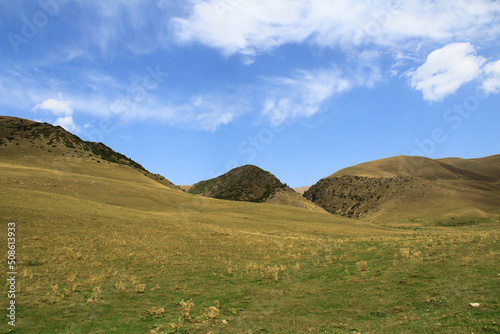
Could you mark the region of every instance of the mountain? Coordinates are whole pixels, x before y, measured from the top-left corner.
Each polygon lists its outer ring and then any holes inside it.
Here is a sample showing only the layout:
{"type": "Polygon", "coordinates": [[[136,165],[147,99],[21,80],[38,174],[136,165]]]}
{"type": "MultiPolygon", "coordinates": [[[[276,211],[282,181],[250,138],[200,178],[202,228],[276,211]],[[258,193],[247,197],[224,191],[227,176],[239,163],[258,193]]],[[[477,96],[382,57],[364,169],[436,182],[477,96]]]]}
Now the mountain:
{"type": "Polygon", "coordinates": [[[299,187],[293,188],[296,192],[302,195],[308,190],[309,190],[311,186],[301,186],[303,187],[299,187]]]}
{"type": "Polygon", "coordinates": [[[490,157],[471,159],[448,158],[444,159],[431,159],[423,157],[401,156],[372,161],[343,169],[319,181],[304,193],[305,197],[326,210],[335,214],[372,221],[383,221],[428,218],[432,219],[479,218],[496,217],[500,212],[500,154],[490,157]]]}
{"type": "Polygon", "coordinates": [[[60,126],[56,126],[46,123],[40,123],[25,119],[4,116],[0,116],[0,146],[3,158],[7,158],[10,156],[23,157],[23,160],[42,161],[46,155],[54,157],[54,164],[63,157],[67,160],[76,159],[83,159],[90,160],[96,163],[118,164],[129,167],[154,180],[172,189],[178,189],[174,184],[161,175],[151,173],[138,163],[120,153],[116,152],[104,144],[95,142],[85,141],[67,131],[60,126]]]}
{"type": "Polygon", "coordinates": [[[253,165],[246,165],[233,169],[218,177],[196,183],[188,192],[194,194],[220,199],[237,201],[278,204],[304,208],[316,211],[325,211],[304,198],[295,191],[283,183],[271,173],[253,165]]]}

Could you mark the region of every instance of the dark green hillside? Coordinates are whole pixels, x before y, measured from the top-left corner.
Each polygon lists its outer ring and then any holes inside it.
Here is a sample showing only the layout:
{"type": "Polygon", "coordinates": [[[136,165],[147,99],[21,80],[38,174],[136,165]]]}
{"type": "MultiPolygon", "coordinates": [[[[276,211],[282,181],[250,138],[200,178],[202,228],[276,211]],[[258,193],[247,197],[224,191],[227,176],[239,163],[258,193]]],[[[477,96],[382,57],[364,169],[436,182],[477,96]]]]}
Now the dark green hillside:
{"type": "Polygon", "coordinates": [[[221,199],[237,201],[254,202],[260,203],[265,201],[278,189],[288,187],[277,179],[274,175],[255,166],[251,165],[246,165],[232,170],[227,173],[216,178],[196,183],[189,191],[189,193],[198,194],[209,197],[221,199]]]}
{"type": "Polygon", "coordinates": [[[314,211],[324,212],[324,210],[306,199],[282,182],[272,174],[258,167],[251,165],[248,165],[236,168],[216,178],[196,183],[193,187],[188,190],[189,193],[225,200],[275,204],[303,208],[314,211]]]}

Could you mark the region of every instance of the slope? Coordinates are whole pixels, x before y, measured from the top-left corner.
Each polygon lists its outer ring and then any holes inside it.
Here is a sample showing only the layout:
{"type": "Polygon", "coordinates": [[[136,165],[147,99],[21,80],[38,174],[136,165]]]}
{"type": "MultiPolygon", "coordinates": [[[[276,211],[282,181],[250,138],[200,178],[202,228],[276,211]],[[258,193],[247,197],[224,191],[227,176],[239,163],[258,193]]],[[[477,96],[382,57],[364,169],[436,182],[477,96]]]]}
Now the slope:
{"type": "Polygon", "coordinates": [[[500,166],[498,156],[475,159],[465,159],[451,158],[435,160],[422,157],[399,156],[365,163],[343,169],[321,180],[307,191],[304,196],[332,213],[374,221],[385,222],[389,221],[413,219],[443,220],[448,221],[457,219],[496,218],[500,212],[500,196],[499,171],[500,166]]]}
{"type": "Polygon", "coordinates": [[[159,174],[153,174],[148,171],[141,165],[101,143],[85,141],[65,130],[61,127],[14,117],[0,116],[0,147],[3,160],[9,160],[13,155],[16,160],[22,159],[24,163],[31,164],[36,167],[39,163],[46,165],[47,161],[51,161],[50,166],[56,168],[67,168],[74,163],[74,158],[77,161],[86,160],[90,160],[95,163],[118,164],[131,167],[146,176],[172,189],[178,189],[174,184],[159,174]],[[52,156],[53,161],[49,160],[52,156]]]}
{"type": "Polygon", "coordinates": [[[488,157],[473,159],[450,158],[440,159],[438,161],[463,169],[473,171],[478,174],[483,176],[483,177],[498,181],[500,180],[500,155],[494,155],[488,157]]]}
{"type": "Polygon", "coordinates": [[[352,175],[370,177],[414,177],[432,181],[439,180],[453,180],[458,179],[481,180],[490,180],[487,176],[477,173],[473,168],[469,169],[463,168],[458,165],[448,164],[446,159],[436,160],[424,157],[414,156],[397,156],[368,162],[343,169],[331,175],[330,177],[337,177],[347,175],[352,175]]]}

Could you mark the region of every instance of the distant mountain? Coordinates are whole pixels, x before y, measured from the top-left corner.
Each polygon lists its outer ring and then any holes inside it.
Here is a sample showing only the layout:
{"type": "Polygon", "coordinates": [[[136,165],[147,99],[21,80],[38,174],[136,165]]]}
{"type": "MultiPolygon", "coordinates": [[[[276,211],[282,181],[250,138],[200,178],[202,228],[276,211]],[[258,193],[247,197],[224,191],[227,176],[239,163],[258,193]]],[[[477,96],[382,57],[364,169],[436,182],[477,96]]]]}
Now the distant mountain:
{"type": "Polygon", "coordinates": [[[190,188],[191,190],[192,186],[193,185],[178,185],[179,188],[185,192],[188,192],[190,188]]]}
{"type": "Polygon", "coordinates": [[[237,201],[278,204],[304,208],[316,211],[325,211],[304,198],[299,194],[285,184],[281,183],[273,174],[256,166],[250,165],[246,165],[234,169],[218,177],[196,183],[187,191],[190,193],[220,199],[237,201]]]}
{"type": "Polygon", "coordinates": [[[302,195],[308,190],[309,190],[311,186],[301,186],[303,187],[299,187],[293,188],[296,192],[302,195]]]}
{"type": "Polygon", "coordinates": [[[355,218],[377,221],[412,219],[426,217],[432,218],[485,217],[500,214],[500,154],[490,157],[475,159],[448,158],[435,160],[423,157],[401,156],[372,161],[343,169],[321,180],[304,193],[304,197],[332,213],[355,218]]]}
{"type": "Polygon", "coordinates": [[[76,158],[89,159],[99,163],[103,162],[112,163],[128,166],[138,171],[148,177],[172,189],[178,189],[174,184],[159,174],[153,174],[146,170],[143,166],[122,154],[118,153],[102,143],[85,141],[67,131],[60,126],[56,126],[46,123],[41,123],[14,117],[0,116],[0,149],[4,157],[15,155],[23,156],[27,159],[36,159],[42,156],[49,155],[55,157],[76,158]]]}

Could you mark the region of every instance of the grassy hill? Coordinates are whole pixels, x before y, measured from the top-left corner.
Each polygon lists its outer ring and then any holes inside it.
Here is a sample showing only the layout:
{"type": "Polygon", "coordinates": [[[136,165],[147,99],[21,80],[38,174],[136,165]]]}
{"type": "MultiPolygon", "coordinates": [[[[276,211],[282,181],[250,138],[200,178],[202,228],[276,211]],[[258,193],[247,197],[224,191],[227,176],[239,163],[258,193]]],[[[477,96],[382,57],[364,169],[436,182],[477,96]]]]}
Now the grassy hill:
{"type": "Polygon", "coordinates": [[[401,156],[369,162],[341,170],[320,181],[308,190],[304,196],[332,213],[374,221],[382,222],[413,219],[431,219],[441,223],[457,223],[463,219],[497,218],[500,213],[500,155],[478,159],[461,159],[453,158],[436,160],[420,157],[401,156]]]}
{"type": "Polygon", "coordinates": [[[236,201],[277,204],[303,208],[315,211],[324,212],[324,210],[310,202],[278,179],[272,174],[256,166],[249,165],[236,168],[218,177],[208,180],[199,182],[193,185],[187,192],[214,198],[236,201]]]}
{"type": "Polygon", "coordinates": [[[157,174],[152,174],[139,164],[120,153],[116,152],[102,143],[84,141],[63,129],[62,127],[13,117],[0,116],[0,146],[2,149],[2,159],[8,159],[13,156],[15,160],[22,159],[25,163],[36,165],[39,163],[46,164],[47,159],[53,158],[52,167],[58,168],[57,164],[62,168],[68,167],[69,164],[61,163],[61,159],[71,160],[76,159],[90,160],[96,163],[110,164],[114,163],[130,167],[150,178],[170,188],[177,189],[174,184],[162,176],[157,174]]]}
{"type": "Polygon", "coordinates": [[[472,160],[466,169],[465,165],[445,163],[447,162],[465,160],[467,159],[440,159],[434,160],[426,157],[410,156],[398,156],[364,163],[343,169],[330,176],[331,177],[337,177],[347,175],[370,177],[411,177],[423,179],[431,181],[442,180],[454,180],[461,179],[488,181],[492,180],[488,176],[484,175],[477,169],[481,163],[472,160]]]}
{"type": "MultiPolygon", "coordinates": [[[[0,147],[0,192],[5,195],[0,202],[0,215],[5,233],[0,233],[0,244],[7,245],[7,222],[14,222],[16,227],[16,328],[10,327],[5,319],[0,326],[0,333],[353,333],[423,333],[498,332],[500,289],[498,278],[499,222],[486,222],[473,227],[469,225],[387,228],[361,221],[287,206],[221,200],[194,195],[164,186],[148,177],[132,164],[112,162],[90,152],[65,148],[64,144],[46,147],[47,138],[33,139],[15,137],[11,135],[0,147]],[[469,303],[479,303],[480,307],[471,307],[469,303]]],[[[8,301],[5,293],[1,299],[5,311],[8,301]]]]}

